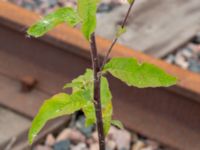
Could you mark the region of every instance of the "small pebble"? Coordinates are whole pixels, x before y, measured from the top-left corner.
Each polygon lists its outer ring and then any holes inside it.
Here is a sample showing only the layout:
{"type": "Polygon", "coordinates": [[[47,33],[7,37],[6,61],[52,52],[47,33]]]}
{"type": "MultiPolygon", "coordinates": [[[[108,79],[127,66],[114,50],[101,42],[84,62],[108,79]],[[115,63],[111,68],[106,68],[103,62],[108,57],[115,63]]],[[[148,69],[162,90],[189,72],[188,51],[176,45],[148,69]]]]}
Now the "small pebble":
{"type": "Polygon", "coordinates": [[[152,140],[147,140],[146,142],[148,146],[152,148],[153,150],[157,150],[159,147],[158,143],[152,140]]]}
{"type": "Polygon", "coordinates": [[[90,145],[93,143],[98,142],[93,140],[95,139],[90,138],[86,140],[86,142],[89,146],[90,145]]]}
{"type": "Polygon", "coordinates": [[[114,127],[111,127],[110,132],[107,134],[109,135],[108,138],[109,140],[109,138],[115,141],[117,145],[117,148],[120,150],[129,150],[130,148],[131,139],[131,135],[130,132],[129,132],[125,130],[121,130],[114,127]]]}
{"type": "Polygon", "coordinates": [[[192,52],[188,49],[186,48],[182,50],[182,55],[188,59],[192,57],[192,52]]]}
{"type": "Polygon", "coordinates": [[[90,145],[90,149],[88,150],[99,150],[99,144],[97,143],[93,143],[95,144],[90,145]]]}
{"type": "Polygon", "coordinates": [[[86,138],[81,132],[75,129],[73,129],[70,135],[69,139],[72,140],[72,141],[77,143],[78,142],[85,142],[86,138]]]}
{"type": "Polygon", "coordinates": [[[107,142],[106,140],[106,150],[115,150],[117,146],[116,142],[112,140],[108,140],[107,142]]]}
{"type": "Polygon", "coordinates": [[[172,55],[167,56],[167,58],[165,60],[166,62],[171,64],[174,63],[175,57],[175,56],[171,54],[172,55]]]}
{"type": "Polygon", "coordinates": [[[192,43],[190,43],[186,46],[189,48],[195,53],[199,53],[200,52],[199,45],[192,43]]]}
{"type": "Polygon", "coordinates": [[[97,11],[100,12],[109,12],[113,9],[112,5],[107,4],[105,3],[101,3],[99,6],[97,11]]]}
{"type": "Polygon", "coordinates": [[[96,131],[92,133],[92,139],[96,142],[98,142],[98,135],[97,131],[96,131]]]}
{"type": "Polygon", "coordinates": [[[88,150],[88,149],[85,143],[79,143],[79,144],[71,146],[71,150],[88,150]]]}
{"type": "Polygon", "coordinates": [[[190,64],[189,68],[191,71],[200,73],[200,62],[198,62],[194,60],[190,60],[190,64]]]}
{"type": "Polygon", "coordinates": [[[145,147],[145,146],[144,142],[138,140],[136,143],[134,143],[131,150],[143,150],[141,149],[145,147]]]}
{"type": "Polygon", "coordinates": [[[47,146],[40,145],[36,145],[38,146],[35,146],[33,150],[53,150],[53,149],[47,146]]]}
{"type": "Polygon", "coordinates": [[[54,146],[54,150],[70,150],[70,141],[68,140],[64,140],[66,141],[61,141],[55,144],[54,146]]]}
{"type": "Polygon", "coordinates": [[[189,67],[189,63],[187,62],[183,56],[184,55],[178,54],[177,54],[175,59],[175,63],[181,67],[185,69],[187,69],[189,67]]]}
{"type": "MultiPolygon", "coordinates": [[[[149,146],[141,149],[141,150],[156,150],[152,148],[151,146],[149,146]]],[[[157,149],[156,149],[157,150],[157,149]]]]}
{"type": "Polygon", "coordinates": [[[132,142],[134,142],[134,143],[138,141],[139,139],[138,135],[136,133],[132,133],[132,142]]]}
{"type": "Polygon", "coordinates": [[[68,139],[75,143],[81,142],[85,142],[86,138],[81,132],[76,129],[64,129],[58,136],[56,140],[58,143],[58,141],[62,141],[68,139]]]}
{"type": "Polygon", "coordinates": [[[85,118],[82,116],[83,117],[79,117],[77,123],[76,121],[76,126],[79,130],[82,134],[83,133],[88,139],[90,137],[93,131],[94,127],[93,126],[85,127],[85,118]]]}
{"type": "Polygon", "coordinates": [[[54,145],[56,141],[53,135],[52,134],[48,134],[46,139],[45,144],[46,145],[50,147],[54,145]]]}
{"type": "Polygon", "coordinates": [[[69,139],[71,131],[71,129],[65,129],[57,136],[56,140],[57,142],[67,140],[65,139],[69,139]]]}

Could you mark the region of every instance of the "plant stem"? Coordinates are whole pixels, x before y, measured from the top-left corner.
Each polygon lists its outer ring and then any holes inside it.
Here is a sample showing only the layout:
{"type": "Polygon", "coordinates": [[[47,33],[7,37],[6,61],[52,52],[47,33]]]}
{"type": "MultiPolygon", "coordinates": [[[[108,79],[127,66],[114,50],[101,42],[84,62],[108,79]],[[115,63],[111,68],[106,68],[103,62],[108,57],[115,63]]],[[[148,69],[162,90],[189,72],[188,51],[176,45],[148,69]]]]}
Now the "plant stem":
{"type": "MultiPolygon", "coordinates": [[[[111,45],[107,51],[102,63],[101,67],[100,68],[100,72],[101,72],[104,66],[107,62],[109,58],[109,56],[112,50],[118,39],[118,37],[115,37],[112,43],[111,44],[111,45]]],[[[121,28],[124,28],[126,24],[128,18],[132,8],[135,1],[136,0],[133,0],[129,7],[125,17],[122,24],[121,23],[121,28]]]]}
{"type": "Polygon", "coordinates": [[[103,125],[102,113],[101,104],[101,97],[100,88],[101,80],[101,76],[99,76],[99,74],[100,68],[98,55],[97,50],[95,37],[95,33],[94,32],[91,36],[90,40],[91,52],[92,63],[93,67],[94,75],[94,103],[95,107],[96,117],[97,123],[96,121],[97,126],[99,142],[99,150],[105,150],[105,139],[103,125]]]}

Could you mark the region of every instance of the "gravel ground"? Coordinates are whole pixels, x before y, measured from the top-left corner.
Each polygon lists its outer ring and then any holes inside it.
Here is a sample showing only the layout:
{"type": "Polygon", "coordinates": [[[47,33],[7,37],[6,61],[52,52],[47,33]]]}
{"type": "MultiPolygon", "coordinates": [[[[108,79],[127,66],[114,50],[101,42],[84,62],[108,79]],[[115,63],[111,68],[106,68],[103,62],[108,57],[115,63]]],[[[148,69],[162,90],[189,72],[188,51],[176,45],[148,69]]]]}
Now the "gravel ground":
{"type": "MultiPolygon", "coordinates": [[[[74,0],[6,0],[9,1],[25,8],[36,12],[42,15],[43,15],[47,14],[51,12],[59,7],[68,6],[72,7],[76,7],[76,1],[74,0]]],[[[117,6],[122,5],[120,4],[126,3],[126,0],[102,0],[102,1],[99,8],[98,12],[108,12],[110,11],[117,6]]]]}
{"type": "MultiPolygon", "coordinates": [[[[84,118],[85,117],[81,116],[74,122],[70,122],[70,127],[64,129],[60,132],[56,134],[51,134],[47,135],[45,142],[41,144],[34,146],[36,147],[32,150],[98,150],[98,139],[97,132],[94,127],[94,126],[87,128],[84,127],[84,118]]],[[[107,136],[106,141],[106,150],[173,150],[168,148],[164,147],[157,142],[153,140],[147,139],[147,138],[133,132],[129,132],[128,130],[124,129],[121,130],[116,128],[117,127],[112,126],[107,136]]]]}
{"type": "Polygon", "coordinates": [[[188,69],[194,72],[200,73],[200,31],[189,43],[180,48],[174,53],[168,55],[165,59],[168,63],[174,64],[184,69],[188,69]]]}

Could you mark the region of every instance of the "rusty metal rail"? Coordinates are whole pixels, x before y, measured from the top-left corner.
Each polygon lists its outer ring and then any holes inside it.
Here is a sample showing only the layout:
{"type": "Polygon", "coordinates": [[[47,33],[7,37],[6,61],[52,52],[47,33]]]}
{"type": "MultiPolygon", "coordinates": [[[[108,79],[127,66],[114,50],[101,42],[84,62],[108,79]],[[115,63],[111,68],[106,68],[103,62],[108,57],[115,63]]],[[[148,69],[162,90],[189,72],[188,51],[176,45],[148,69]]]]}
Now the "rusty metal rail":
{"type": "MultiPolygon", "coordinates": [[[[20,81],[27,76],[34,78],[38,82],[35,88],[27,93],[20,92],[18,97],[6,96],[7,99],[0,98],[0,104],[10,108],[27,116],[33,117],[44,98],[59,91],[64,83],[69,81],[78,75],[84,72],[85,68],[91,66],[89,59],[89,46],[78,30],[69,28],[63,25],[60,26],[42,38],[38,39],[30,39],[25,36],[25,29],[40,17],[33,13],[13,5],[2,1],[0,4],[0,73],[12,79],[20,81]],[[40,94],[35,98],[29,98],[29,96],[35,97],[35,92],[40,94]]],[[[135,57],[142,61],[146,61],[158,65],[179,78],[179,84],[171,88],[165,88],[143,89],[130,88],[123,84],[119,81],[108,76],[113,95],[114,107],[114,117],[123,121],[128,128],[138,132],[172,147],[183,150],[200,150],[200,144],[200,76],[198,75],[171,65],[120,45],[116,45],[112,53],[111,57],[135,57]]],[[[103,55],[111,42],[98,37],[97,41],[100,54],[103,55]]],[[[5,97],[4,93],[1,93],[0,97],[5,97]]]]}

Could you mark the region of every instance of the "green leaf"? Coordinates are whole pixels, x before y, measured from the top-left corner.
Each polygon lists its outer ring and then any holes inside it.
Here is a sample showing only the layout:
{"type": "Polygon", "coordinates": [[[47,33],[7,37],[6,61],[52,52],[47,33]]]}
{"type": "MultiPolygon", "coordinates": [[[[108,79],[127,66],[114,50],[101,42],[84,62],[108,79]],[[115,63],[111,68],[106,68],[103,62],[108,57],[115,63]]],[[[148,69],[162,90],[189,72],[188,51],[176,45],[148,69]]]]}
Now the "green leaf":
{"type": "Polygon", "coordinates": [[[51,13],[32,26],[28,29],[27,33],[32,36],[37,37],[43,36],[43,35],[52,29],[56,26],[60,24],[65,22],[71,26],[73,26],[77,24],[81,21],[79,16],[77,12],[72,8],[68,7],[63,7],[65,8],[61,8],[52,13],[51,13]]]}
{"type": "Polygon", "coordinates": [[[119,129],[123,129],[124,127],[122,123],[120,122],[122,121],[116,120],[112,120],[111,123],[113,125],[119,128],[119,129]]]}
{"type": "Polygon", "coordinates": [[[32,123],[32,125],[29,131],[29,142],[31,145],[33,141],[36,136],[46,123],[47,121],[60,116],[71,114],[80,109],[86,104],[86,102],[82,96],[82,92],[78,92],[71,95],[70,95],[63,93],[58,94],[47,100],[44,103],[40,109],[38,113],[34,119],[32,123]]]}
{"type": "Polygon", "coordinates": [[[107,135],[111,125],[112,116],[113,112],[113,108],[112,103],[111,101],[107,100],[107,102],[102,108],[103,123],[104,129],[104,134],[107,135]]]}
{"type": "Polygon", "coordinates": [[[97,0],[78,0],[78,11],[80,18],[81,16],[82,21],[82,25],[81,29],[86,39],[89,40],[91,35],[95,30],[96,26],[96,18],[97,4],[97,0]]]}
{"type": "Polygon", "coordinates": [[[168,74],[161,69],[152,64],[144,63],[139,63],[136,59],[130,58],[113,58],[105,65],[104,70],[109,72],[114,76],[124,82],[128,85],[130,86],[134,86],[139,88],[156,87],[167,87],[176,84],[177,80],[178,79],[168,74]]]}
{"type": "Polygon", "coordinates": [[[119,37],[126,32],[126,28],[124,26],[123,28],[120,26],[117,28],[116,37],[119,37]]]}
{"type": "Polygon", "coordinates": [[[136,0],[127,0],[129,4],[131,4],[136,0]]]}
{"type": "Polygon", "coordinates": [[[93,71],[90,69],[86,69],[86,72],[82,75],[80,75],[80,76],[73,80],[72,81],[71,83],[68,83],[64,85],[64,88],[71,88],[73,89],[73,93],[74,92],[86,89],[89,90],[87,89],[91,90],[92,93],[92,88],[91,86],[93,82],[93,71]]]}
{"type": "MultiPolygon", "coordinates": [[[[85,98],[87,99],[87,103],[82,109],[85,115],[86,119],[85,123],[87,127],[88,126],[89,126],[95,123],[96,123],[96,119],[94,103],[93,98],[93,71],[89,69],[87,69],[84,75],[82,75],[72,81],[72,83],[67,84],[64,86],[70,85],[72,86],[73,92],[84,91],[85,91],[85,98]]],[[[113,109],[112,106],[112,101],[111,103],[112,96],[110,91],[108,82],[106,78],[104,77],[102,77],[101,82],[101,95],[102,113],[104,125],[104,130],[105,134],[107,134],[109,130],[112,118],[113,109]]]]}
{"type": "Polygon", "coordinates": [[[74,82],[72,83],[68,83],[64,85],[63,89],[77,87],[81,87],[82,85],[82,83],[80,82],[74,82]]]}
{"type": "Polygon", "coordinates": [[[84,105],[86,106],[82,108],[83,111],[86,118],[85,119],[85,126],[88,127],[92,125],[96,122],[95,110],[94,103],[92,101],[88,101],[87,105],[84,105]]]}

